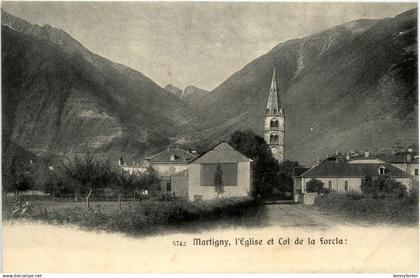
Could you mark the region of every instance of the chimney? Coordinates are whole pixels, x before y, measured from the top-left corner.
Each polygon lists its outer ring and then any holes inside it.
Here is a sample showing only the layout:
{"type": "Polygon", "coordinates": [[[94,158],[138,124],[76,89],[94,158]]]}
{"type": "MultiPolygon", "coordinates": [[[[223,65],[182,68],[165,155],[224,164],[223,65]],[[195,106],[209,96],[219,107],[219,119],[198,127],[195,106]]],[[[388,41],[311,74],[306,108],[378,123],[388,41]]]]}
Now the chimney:
{"type": "Polygon", "coordinates": [[[365,150],[365,158],[369,158],[370,155],[368,150],[365,150]]]}
{"type": "Polygon", "coordinates": [[[406,160],[407,162],[411,162],[412,156],[411,158],[411,154],[408,154],[406,160]]]}
{"type": "Polygon", "coordinates": [[[350,160],[350,154],[348,153],[346,153],[346,161],[350,160]]]}

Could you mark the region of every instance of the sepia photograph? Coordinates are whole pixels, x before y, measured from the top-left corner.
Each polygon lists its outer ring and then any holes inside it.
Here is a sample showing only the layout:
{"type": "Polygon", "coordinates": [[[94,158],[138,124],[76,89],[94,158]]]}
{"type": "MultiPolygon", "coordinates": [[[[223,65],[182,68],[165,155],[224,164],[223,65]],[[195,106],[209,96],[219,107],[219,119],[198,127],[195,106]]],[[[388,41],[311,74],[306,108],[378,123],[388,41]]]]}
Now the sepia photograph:
{"type": "Polygon", "coordinates": [[[419,272],[419,170],[417,2],[326,2],[70,1],[1,1],[1,97],[2,274],[88,273],[387,273],[395,276],[419,272]]]}

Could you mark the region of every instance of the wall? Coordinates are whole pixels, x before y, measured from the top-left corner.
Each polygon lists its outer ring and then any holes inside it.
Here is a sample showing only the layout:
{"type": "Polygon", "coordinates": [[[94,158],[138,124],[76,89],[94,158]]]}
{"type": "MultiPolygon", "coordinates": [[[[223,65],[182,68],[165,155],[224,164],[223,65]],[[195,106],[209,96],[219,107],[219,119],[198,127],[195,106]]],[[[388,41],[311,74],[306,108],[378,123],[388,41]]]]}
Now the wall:
{"type": "MultiPolygon", "coordinates": [[[[324,187],[328,189],[328,181],[332,181],[332,187],[333,191],[340,192],[345,192],[345,181],[348,181],[349,191],[361,192],[360,186],[361,184],[362,178],[315,178],[317,179],[324,183],[324,187]]],[[[395,178],[395,180],[405,185],[408,191],[412,188],[412,179],[410,178],[395,178]]],[[[305,191],[306,189],[306,183],[312,179],[310,178],[303,178],[302,181],[302,186],[305,187],[305,191]]]]}
{"type": "Polygon", "coordinates": [[[306,205],[314,205],[315,199],[318,195],[317,193],[306,193],[302,194],[303,196],[303,203],[306,205]]]}
{"type": "Polygon", "coordinates": [[[401,170],[414,177],[414,180],[418,181],[419,179],[418,174],[416,177],[415,174],[415,169],[419,169],[419,165],[414,163],[404,164],[405,163],[400,163],[398,164],[392,164],[392,165],[401,170]]]}
{"type": "Polygon", "coordinates": [[[163,164],[154,163],[156,164],[152,164],[153,169],[155,169],[155,170],[159,176],[170,176],[174,174],[184,170],[188,168],[188,165],[186,164],[173,164],[167,163],[169,164],[161,163],[163,164]]]}
{"type": "MultiPolygon", "coordinates": [[[[238,162],[238,184],[235,186],[224,186],[224,193],[219,197],[234,197],[249,196],[251,192],[251,162],[238,162]]],[[[203,200],[207,200],[216,198],[217,196],[214,186],[201,186],[201,164],[195,164],[193,163],[189,165],[189,181],[188,196],[191,201],[193,201],[195,195],[200,196],[203,200]]]]}
{"type": "MultiPolygon", "coordinates": [[[[315,178],[317,179],[324,183],[324,188],[329,188],[328,185],[328,181],[332,181],[332,190],[338,192],[345,192],[345,181],[348,181],[348,191],[353,191],[360,192],[361,178],[340,178],[332,177],[330,178],[315,178]]],[[[310,178],[303,178],[302,181],[302,185],[306,191],[306,183],[312,179],[310,178]]]]}
{"type": "Polygon", "coordinates": [[[146,172],[147,168],[148,167],[142,166],[131,166],[123,165],[125,166],[121,166],[121,168],[122,170],[130,173],[130,174],[135,173],[142,173],[146,172]]]}
{"type": "Polygon", "coordinates": [[[187,197],[188,195],[188,176],[172,176],[171,179],[171,192],[175,194],[177,196],[183,197],[187,197]]]}

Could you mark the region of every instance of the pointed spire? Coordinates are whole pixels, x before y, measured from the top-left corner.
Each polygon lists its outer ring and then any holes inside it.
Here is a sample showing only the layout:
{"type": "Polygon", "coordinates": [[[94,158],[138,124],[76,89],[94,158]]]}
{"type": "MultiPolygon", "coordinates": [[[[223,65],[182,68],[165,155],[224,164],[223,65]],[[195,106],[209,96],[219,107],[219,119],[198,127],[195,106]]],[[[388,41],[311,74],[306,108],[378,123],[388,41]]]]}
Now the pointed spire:
{"type": "Polygon", "coordinates": [[[276,72],[274,67],[272,78],[269,95],[267,103],[266,112],[266,114],[275,115],[284,113],[283,112],[283,110],[280,104],[279,94],[278,90],[278,86],[276,72]]]}

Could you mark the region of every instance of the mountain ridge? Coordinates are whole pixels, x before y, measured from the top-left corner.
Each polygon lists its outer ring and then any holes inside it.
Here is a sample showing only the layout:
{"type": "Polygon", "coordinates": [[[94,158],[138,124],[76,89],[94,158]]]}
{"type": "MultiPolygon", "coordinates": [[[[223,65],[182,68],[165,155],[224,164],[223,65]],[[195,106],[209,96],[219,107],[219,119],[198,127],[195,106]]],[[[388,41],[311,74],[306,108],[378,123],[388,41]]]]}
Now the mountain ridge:
{"type": "Polygon", "coordinates": [[[274,60],[279,80],[281,97],[285,103],[286,123],[286,158],[301,161],[308,164],[314,163],[322,154],[348,149],[380,148],[397,143],[410,144],[417,141],[417,109],[416,44],[416,10],[411,10],[395,17],[378,20],[363,20],[349,24],[353,26],[361,23],[362,28],[357,28],[357,32],[347,30],[349,25],[344,24],[310,36],[281,43],[265,54],[247,64],[239,71],[229,77],[202,100],[195,109],[203,126],[194,136],[198,140],[204,139],[204,132],[209,142],[228,136],[235,129],[251,129],[262,136],[263,111],[267,100],[274,60]],[[379,138],[376,142],[366,137],[370,132],[379,138]],[[350,106],[360,114],[352,112],[350,106]],[[370,110],[370,114],[360,109],[370,110]]]}

